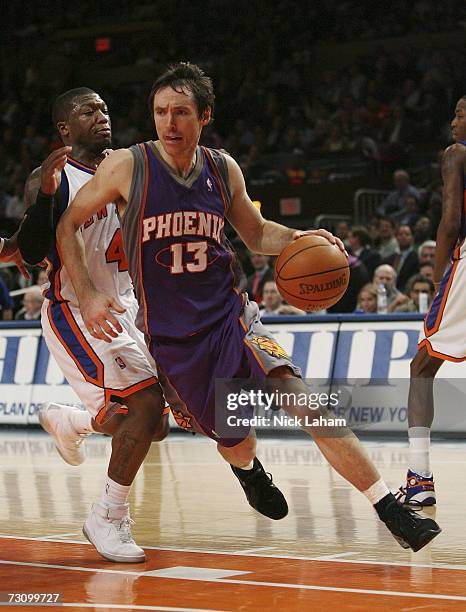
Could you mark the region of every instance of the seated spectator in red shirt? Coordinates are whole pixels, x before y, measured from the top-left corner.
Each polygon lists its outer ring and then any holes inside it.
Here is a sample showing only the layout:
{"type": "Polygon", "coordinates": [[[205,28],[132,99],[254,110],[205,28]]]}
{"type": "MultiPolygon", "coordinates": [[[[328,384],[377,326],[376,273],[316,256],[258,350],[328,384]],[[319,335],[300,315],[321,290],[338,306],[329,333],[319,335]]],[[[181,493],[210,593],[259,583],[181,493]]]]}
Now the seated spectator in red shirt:
{"type": "Polygon", "coordinates": [[[250,253],[250,259],[254,272],[253,274],[248,277],[246,289],[250,300],[254,301],[259,305],[262,301],[262,293],[265,282],[269,280],[274,280],[274,273],[269,264],[270,258],[265,255],[254,253],[250,253]]]}

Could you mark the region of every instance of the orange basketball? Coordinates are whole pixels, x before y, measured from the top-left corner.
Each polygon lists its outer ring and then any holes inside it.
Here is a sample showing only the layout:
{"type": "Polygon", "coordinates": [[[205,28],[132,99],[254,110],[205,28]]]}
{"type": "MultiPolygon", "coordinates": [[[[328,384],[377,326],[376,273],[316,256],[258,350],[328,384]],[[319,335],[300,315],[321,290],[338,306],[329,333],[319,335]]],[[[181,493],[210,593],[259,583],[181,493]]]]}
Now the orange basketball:
{"type": "Polygon", "coordinates": [[[277,259],[275,265],[275,277],[278,289],[285,300],[294,306],[306,311],[314,311],[328,308],[338,302],[345,292],[349,282],[350,273],[347,257],[336,245],[332,245],[327,239],[318,235],[311,235],[302,237],[285,247],[277,259]]]}

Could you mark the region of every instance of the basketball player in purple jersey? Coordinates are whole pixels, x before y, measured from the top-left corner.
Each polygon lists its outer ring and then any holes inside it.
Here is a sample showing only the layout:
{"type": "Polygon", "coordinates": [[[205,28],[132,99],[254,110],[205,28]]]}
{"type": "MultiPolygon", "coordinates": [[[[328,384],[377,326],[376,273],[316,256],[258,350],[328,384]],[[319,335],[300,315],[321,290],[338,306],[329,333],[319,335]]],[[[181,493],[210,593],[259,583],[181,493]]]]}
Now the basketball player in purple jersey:
{"type": "MultiPolygon", "coordinates": [[[[257,305],[235,290],[231,254],[222,243],[222,229],[226,217],[251,251],[271,255],[279,254],[284,247],[303,234],[320,234],[344,250],[343,244],[326,230],[297,231],[264,219],[248,197],[240,168],[230,156],[198,146],[201,130],[211,120],[214,98],[211,80],[195,65],[180,63],[171,67],[155,82],[149,99],[159,139],[112,153],[99,167],[94,178],[82,188],[60,222],[57,235],[60,244],[66,247],[63,256],[78,297],[87,329],[94,337],[109,342],[122,330],[113,311],[117,305],[112,298],[99,292],[90,279],[86,268],[78,230],[83,221],[109,201],[117,202],[128,261],[140,307],[139,322],[159,367],[160,379],[167,399],[186,428],[202,432],[216,441],[220,452],[229,462],[251,502],[262,467],[255,456],[255,436],[249,428],[237,430],[230,436],[218,431],[219,412],[215,404],[215,379],[262,379],[300,395],[308,392],[297,368],[260,322],[257,305]]],[[[352,432],[347,429],[305,426],[330,464],[367,497],[398,542],[405,548],[420,549],[441,531],[434,520],[422,518],[398,504],[352,432]]],[[[293,405],[284,407],[291,416],[316,416],[309,409],[293,405]]]]}
{"type": "Polygon", "coordinates": [[[434,282],[437,292],[424,322],[424,333],[419,343],[419,350],[411,364],[411,375],[408,406],[409,463],[406,484],[401,486],[396,496],[402,503],[420,506],[430,506],[436,503],[433,475],[430,464],[430,431],[434,416],[433,381],[444,360],[458,362],[466,360],[466,340],[464,330],[466,291],[466,95],[457,102],[454,118],[451,123],[453,138],[456,142],[444,151],[442,162],[443,191],[442,216],[437,233],[434,272],[434,282]]]}

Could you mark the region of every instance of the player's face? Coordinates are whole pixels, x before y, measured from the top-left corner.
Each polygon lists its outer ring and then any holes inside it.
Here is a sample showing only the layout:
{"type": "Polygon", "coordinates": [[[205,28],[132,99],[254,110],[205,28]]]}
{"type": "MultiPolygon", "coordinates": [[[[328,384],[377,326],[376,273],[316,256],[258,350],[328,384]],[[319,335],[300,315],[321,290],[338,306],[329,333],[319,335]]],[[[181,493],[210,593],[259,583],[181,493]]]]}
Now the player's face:
{"type": "Polygon", "coordinates": [[[173,157],[183,157],[193,153],[198,143],[202,129],[210,120],[210,110],[199,118],[196,102],[191,92],[182,93],[175,91],[170,87],[165,87],[155,94],[153,102],[153,108],[155,125],[158,137],[166,153],[173,157]]]}
{"type": "Polygon", "coordinates": [[[453,139],[457,142],[460,141],[466,141],[466,100],[460,99],[457,104],[455,111],[455,115],[451,123],[453,139]]]}
{"type": "Polygon", "coordinates": [[[95,152],[100,152],[111,146],[111,125],[109,116],[107,106],[98,94],[87,94],[76,98],[74,106],[69,116],[68,121],[59,128],[62,135],[67,136],[68,141],[72,144],[78,144],[88,148],[95,152]],[[64,134],[63,130],[68,134],[64,134]]]}

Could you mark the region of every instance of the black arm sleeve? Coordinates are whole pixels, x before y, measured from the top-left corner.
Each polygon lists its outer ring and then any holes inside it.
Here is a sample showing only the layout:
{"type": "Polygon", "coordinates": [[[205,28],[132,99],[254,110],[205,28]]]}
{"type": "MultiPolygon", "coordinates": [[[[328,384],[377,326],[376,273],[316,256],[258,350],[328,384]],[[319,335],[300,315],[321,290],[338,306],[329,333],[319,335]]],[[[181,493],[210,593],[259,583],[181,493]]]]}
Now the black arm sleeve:
{"type": "Polygon", "coordinates": [[[54,237],[54,211],[55,197],[46,195],[39,191],[35,204],[28,208],[20,228],[17,240],[19,249],[24,260],[31,265],[35,265],[41,262],[45,258],[49,251],[54,237]]]}

